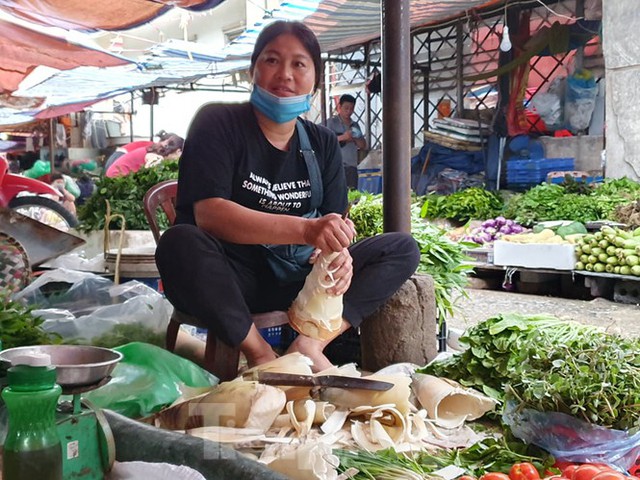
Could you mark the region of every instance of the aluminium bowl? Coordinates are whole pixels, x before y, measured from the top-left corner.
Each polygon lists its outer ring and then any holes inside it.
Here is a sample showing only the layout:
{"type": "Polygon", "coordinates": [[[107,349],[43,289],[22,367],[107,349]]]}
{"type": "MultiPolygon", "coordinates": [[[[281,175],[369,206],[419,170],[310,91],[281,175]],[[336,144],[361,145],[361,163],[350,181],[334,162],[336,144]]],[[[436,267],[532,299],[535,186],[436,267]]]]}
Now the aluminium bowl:
{"type": "Polygon", "coordinates": [[[39,345],[12,348],[0,352],[0,360],[10,361],[18,356],[32,353],[47,354],[51,356],[51,364],[56,367],[57,377],[57,383],[64,388],[95,385],[110,375],[116,365],[123,357],[120,352],[106,348],[92,346],[70,345],[39,345]]]}

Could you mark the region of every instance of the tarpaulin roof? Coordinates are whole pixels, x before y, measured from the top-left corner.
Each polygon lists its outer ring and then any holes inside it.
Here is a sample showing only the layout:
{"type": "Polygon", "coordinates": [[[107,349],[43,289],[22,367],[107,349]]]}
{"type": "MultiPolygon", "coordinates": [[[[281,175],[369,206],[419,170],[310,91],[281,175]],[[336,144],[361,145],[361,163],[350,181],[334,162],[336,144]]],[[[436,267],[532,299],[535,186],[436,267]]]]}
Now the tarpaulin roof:
{"type": "Polygon", "coordinates": [[[132,91],[148,88],[189,83],[209,75],[246,68],[248,64],[246,60],[228,61],[221,63],[193,61],[179,58],[158,58],[151,62],[141,62],[138,66],[132,65],[104,69],[93,67],[80,67],[73,70],[59,72],[40,83],[24,90],[18,90],[15,94],[46,99],[44,104],[33,110],[0,109],[0,125],[13,125],[30,121],[34,118],[49,118],[80,110],[96,102],[132,91]]]}
{"type": "MultiPolygon", "coordinates": [[[[381,32],[381,0],[291,0],[282,2],[279,8],[272,11],[270,17],[251,26],[240,36],[224,48],[216,52],[197,44],[173,40],[157,46],[152,51],[159,55],[159,68],[147,65],[140,69],[127,68],[91,69],[82,68],[60,73],[39,85],[18,93],[27,96],[47,98],[46,104],[30,112],[0,112],[0,124],[24,123],[25,114],[32,117],[45,108],[50,109],[43,115],[49,115],[59,111],[50,107],[78,104],[111,97],[130,91],[144,88],[189,82],[210,74],[235,71],[246,67],[256,39],[263,27],[276,20],[300,20],[312,28],[318,37],[323,51],[327,52],[365,42],[379,37],[381,32]]],[[[410,22],[412,28],[434,24],[462,14],[466,11],[501,3],[505,0],[413,0],[410,4],[410,22]]],[[[40,0],[0,0],[0,9],[10,7],[26,16],[25,9],[32,3],[40,5],[40,0]]],[[[162,1],[156,2],[166,8],[168,4],[186,6],[214,6],[222,1],[162,1]]],[[[108,3],[112,16],[120,3],[145,4],[153,3],[146,0],[113,0],[108,3]]],[[[67,3],[74,4],[79,0],[49,0],[47,4],[56,5],[61,16],[67,3]]],[[[41,8],[38,15],[45,15],[47,9],[41,8]]],[[[82,1],[93,6],[97,2],[82,1]]]]}
{"type": "Polygon", "coordinates": [[[43,65],[62,70],[70,69],[84,65],[104,67],[122,65],[132,61],[113,54],[98,47],[83,43],[79,40],[71,40],[51,32],[36,30],[27,25],[13,23],[0,17],[0,83],[0,92],[11,92],[17,89],[20,82],[37,66],[43,65]]]}
{"type": "MultiPolygon", "coordinates": [[[[301,20],[315,32],[324,52],[328,52],[363,43],[381,36],[381,0],[292,0],[283,2],[280,7],[272,12],[272,18],[266,19],[249,28],[222,51],[228,56],[245,56],[250,55],[258,35],[265,26],[276,20],[301,20]]],[[[474,9],[484,8],[504,2],[504,0],[412,0],[410,4],[410,24],[412,28],[438,23],[474,9]]]]}
{"type": "Polygon", "coordinates": [[[132,28],[147,22],[175,7],[198,11],[213,8],[225,0],[111,0],[107,1],[79,0],[0,0],[0,9],[5,11],[17,17],[39,25],[60,27],[70,30],[92,31],[101,30],[122,30],[132,28]]]}

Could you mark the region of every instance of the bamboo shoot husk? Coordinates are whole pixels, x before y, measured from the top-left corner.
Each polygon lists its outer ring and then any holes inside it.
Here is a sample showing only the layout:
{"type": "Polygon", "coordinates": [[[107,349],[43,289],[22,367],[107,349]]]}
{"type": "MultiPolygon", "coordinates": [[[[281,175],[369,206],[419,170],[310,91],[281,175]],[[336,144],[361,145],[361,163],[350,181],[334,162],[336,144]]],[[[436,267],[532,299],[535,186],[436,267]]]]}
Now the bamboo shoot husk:
{"type": "Polygon", "coordinates": [[[379,391],[356,389],[348,389],[328,387],[319,389],[317,395],[319,400],[326,401],[334,405],[339,409],[352,409],[362,406],[368,406],[375,407],[388,404],[393,404],[397,410],[405,415],[412,409],[409,399],[411,391],[410,386],[411,378],[401,375],[382,375],[374,374],[363,378],[388,382],[395,384],[392,388],[386,391],[379,391]]]}
{"type": "Polygon", "coordinates": [[[474,390],[466,388],[452,380],[421,374],[415,374],[413,379],[412,386],[415,396],[427,412],[428,418],[433,420],[436,425],[446,428],[455,428],[461,426],[466,420],[474,420],[494,409],[498,402],[474,390]]]}
{"type": "MultiPolygon", "coordinates": [[[[257,366],[247,370],[242,375],[242,379],[257,381],[260,372],[287,373],[291,374],[312,375],[313,373],[311,367],[314,364],[310,358],[298,352],[294,352],[277,358],[269,362],[257,366]]],[[[310,387],[295,387],[281,386],[280,389],[285,393],[287,401],[310,398],[310,387]]]]}
{"type": "Polygon", "coordinates": [[[302,335],[321,340],[329,340],[334,338],[339,334],[342,323],[343,303],[343,295],[335,296],[327,293],[327,289],[336,284],[328,267],[339,252],[334,252],[329,254],[320,254],[311,271],[307,276],[303,287],[289,309],[288,313],[290,325],[302,335]],[[327,281],[328,276],[331,280],[327,281]]]}
{"type": "Polygon", "coordinates": [[[332,447],[322,442],[309,442],[300,446],[283,447],[278,457],[266,465],[273,470],[283,474],[294,480],[336,480],[338,476],[336,468],[339,464],[339,460],[332,452],[332,447]]]}
{"type": "Polygon", "coordinates": [[[313,426],[313,421],[315,417],[316,405],[312,400],[304,400],[298,402],[298,407],[296,410],[294,401],[287,402],[286,409],[291,419],[292,426],[300,437],[306,437],[313,426]]]}
{"type": "Polygon", "coordinates": [[[264,432],[270,428],[275,419],[285,406],[286,398],[284,393],[278,388],[253,382],[248,382],[237,379],[233,381],[221,383],[209,392],[158,412],[155,416],[154,423],[157,427],[174,430],[185,430],[208,426],[219,426],[237,428],[251,428],[258,429],[264,432]]]}
{"type": "Polygon", "coordinates": [[[407,432],[407,426],[403,415],[397,409],[387,406],[367,411],[365,408],[360,409],[359,414],[364,415],[368,418],[368,422],[361,422],[357,421],[352,424],[351,431],[353,437],[360,448],[374,451],[392,447],[394,448],[404,442],[407,432]]]}
{"type": "Polygon", "coordinates": [[[187,430],[186,433],[193,436],[210,440],[221,443],[231,443],[235,444],[252,442],[257,441],[264,441],[265,437],[264,432],[259,429],[239,428],[235,428],[215,426],[206,426],[187,430]]]}

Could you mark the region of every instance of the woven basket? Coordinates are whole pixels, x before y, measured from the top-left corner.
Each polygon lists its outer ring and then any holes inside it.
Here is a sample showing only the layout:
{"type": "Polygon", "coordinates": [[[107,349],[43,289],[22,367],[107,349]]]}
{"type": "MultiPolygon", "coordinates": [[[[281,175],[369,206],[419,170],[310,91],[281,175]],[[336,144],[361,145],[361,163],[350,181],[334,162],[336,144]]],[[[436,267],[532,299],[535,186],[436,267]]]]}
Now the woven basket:
{"type": "Polygon", "coordinates": [[[0,232],[0,299],[5,296],[9,296],[14,293],[20,291],[28,285],[31,279],[31,271],[27,254],[25,250],[17,240],[4,233],[0,232]]]}

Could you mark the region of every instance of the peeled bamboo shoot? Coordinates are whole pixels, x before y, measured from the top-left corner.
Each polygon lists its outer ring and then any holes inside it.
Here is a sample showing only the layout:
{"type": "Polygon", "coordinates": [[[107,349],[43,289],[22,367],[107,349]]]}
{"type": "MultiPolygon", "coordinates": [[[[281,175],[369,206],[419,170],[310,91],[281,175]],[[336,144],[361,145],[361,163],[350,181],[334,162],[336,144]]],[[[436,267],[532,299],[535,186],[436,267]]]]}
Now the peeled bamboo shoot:
{"type": "Polygon", "coordinates": [[[338,335],[342,324],[343,300],[342,295],[334,296],[327,293],[328,289],[335,285],[332,274],[329,270],[330,264],[339,253],[335,252],[326,255],[321,253],[306,279],[303,287],[289,309],[288,314],[291,326],[302,335],[321,340],[330,340],[338,335]]]}

